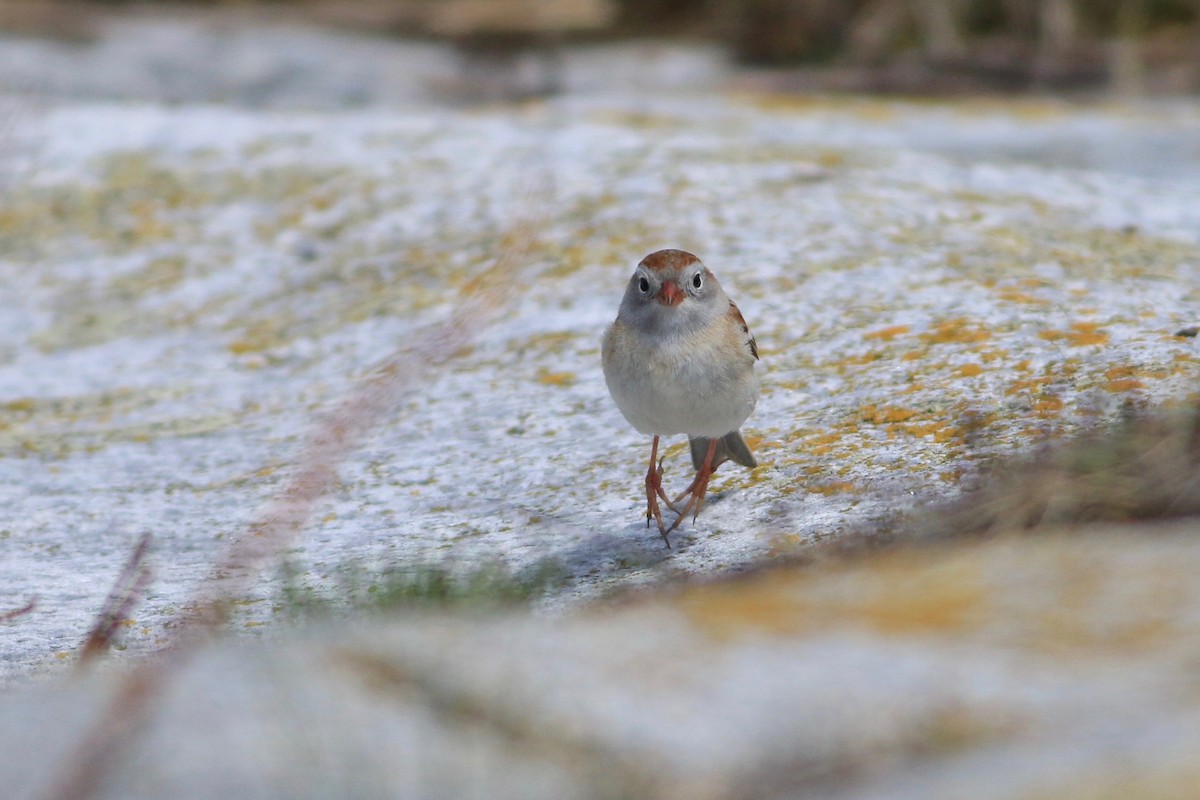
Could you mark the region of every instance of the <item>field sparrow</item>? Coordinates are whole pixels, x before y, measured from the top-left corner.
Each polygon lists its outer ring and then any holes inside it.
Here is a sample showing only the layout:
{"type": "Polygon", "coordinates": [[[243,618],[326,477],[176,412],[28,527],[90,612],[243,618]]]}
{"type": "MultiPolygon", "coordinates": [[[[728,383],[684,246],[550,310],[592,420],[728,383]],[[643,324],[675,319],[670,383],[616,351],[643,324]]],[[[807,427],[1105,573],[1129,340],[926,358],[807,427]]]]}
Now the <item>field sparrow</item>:
{"type": "Polygon", "coordinates": [[[753,365],[758,358],[756,343],[736,305],[727,296],[715,277],[694,254],[669,248],[647,255],[637,266],[625,290],[617,318],[604,337],[601,357],[607,386],[622,415],[638,432],[653,436],[649,467],[646,477],[647,523],[653,518],[669,548],[669,534],[688,513],[698,517],[712,472],[727,459],[753,469],[757,462],[738,430],[755,407],[760,389],[753,365]],[[690,499],[678,510],[662,489],[662,462],[657,456],[660,435],[687,434],[696,475],[690,486],[674,500],[690,499]],[[666,528],[658,502],[659,497],[678,517],[666,528]]]}

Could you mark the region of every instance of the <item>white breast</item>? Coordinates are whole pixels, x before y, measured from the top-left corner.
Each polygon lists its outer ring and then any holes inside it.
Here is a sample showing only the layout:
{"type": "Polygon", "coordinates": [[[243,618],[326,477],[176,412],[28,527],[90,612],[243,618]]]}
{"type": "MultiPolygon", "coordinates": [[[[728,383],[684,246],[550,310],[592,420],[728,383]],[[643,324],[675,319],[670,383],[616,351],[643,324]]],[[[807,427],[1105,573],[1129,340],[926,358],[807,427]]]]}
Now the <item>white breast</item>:
{"type": "Polygon", "coordinates": [[[628,422],[641,433],[651,435],[686,434],[690,436],[716,437],[739,429],[754,409],[759,393],[758,381],[753,369],[754,359],[745,344],[724,330],[722,319],[717,319],[709,328],[684,337],[651,343],[621,323],[615,323],[605,337],[603,357],[606,382],[619,409],[628,422]]]}

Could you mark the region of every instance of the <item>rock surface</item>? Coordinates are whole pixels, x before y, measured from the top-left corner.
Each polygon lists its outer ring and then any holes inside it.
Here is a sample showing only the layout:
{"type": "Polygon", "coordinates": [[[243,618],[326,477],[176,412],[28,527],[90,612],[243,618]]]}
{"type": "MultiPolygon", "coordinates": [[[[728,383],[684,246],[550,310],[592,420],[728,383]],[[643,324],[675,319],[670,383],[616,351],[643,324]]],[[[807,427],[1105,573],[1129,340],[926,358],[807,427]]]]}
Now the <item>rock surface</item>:
{"type": "MultiPolygon", "coordinates": [[[[37,604],[0,625],[0,783],[10,797],[465,797],[1192,798],[1200,781],[1200,711],[1193,691],[1200,640],[1196,522],[1061,531],[1033,538],[935,544],[712,581],[892,523],[916,503],[959,497],[1000,460],[1083,430],[1101,430],[1133,409],[1196,399],[1195,327],[1200,296],[1200,113],[1192,106],[1071,106],[1043,101],[928,104],[662,91],[718,82],[710,55],[579,49],[566,59],[567,97],[533,104],[460,110],[432,107],[447,55],[277,27],[218,31],[152,23],[113,28],[93,46],[0,41],[0,80],[26,94],[0,104],[0,613],[37,604]],[[762,466],[719,472],[703,516],[674,535],[671,552],[643,525],[639,486],[647,444],[620,420],[599,376],[599,340],[635,261],[666,245],[692,249],[712,266],[746,315],[762,352],[763,399],[745,429],[762,466]],[[282,626],[312,599],[333,610],[371,605],[397,573],[481,580],[491,596],[534,589],[535,613],[354,612],[295,630],[282,626]],[[152,582],[108,665],[63,678],[135,542],[153,532],[152,582]],[[214,599],[231,600],[233,636],[188,644],[187,611],[214,599]],[[619,600],[596,598],[680,578],[707,580],[619,600]],[[185,103],[220,98],[241,109],[185,103]]],[[[668,443],[668,488],[690,479],[684,442],[668,443]]]]}
{"type": "Polygon", "coordinates": [[[227,640],[175,654],[174,658],[37,687],[0,701],[0,774],[10,798],[66,796],[69,787],[96,798],[174,797],[787,798],[1178,798],[1191,797],[1200,778],[1200,712],[1194,671],[1200,647],[1200,531],[1195,520],[1158,526],[1094,527],[1027,538],[901,550],[842,563],[766,571],[739,580],[709,583],[562,616],[418,614],[348,626],[317,626],[272,644],[227,640]]]}
{"type": "MultiPolygon", "coordinates": [[[[417,347],[423,368],[402,376],[360,444],[336,464],[338,484],[307,515],[304,533],[281,544],[302,586],[335,598],[347,583],[371,584],[382,573],[440,563],[455,571],[497,561],[517,571],[552,566],[565,577],[541,604],[551,610],[621,587],[742,568],[903,512],[918,498],[951,497],[992,457],[1030,450],[1048,437],[1105,424],[1130,407],[1176,400],[1196,391],[1195,341],[1172,333],[1196,321],[1200,190],[1183,159],[1171,173],[1111,156],[1200,131],[1200,115],[1184,108],[1081,110],[1050,104],[916,106],[891,103],[699,96],[662,100],[634,97],[573,97],[509,109],[282,115],[208,107],[74,106],[17,113],[6,144],[0,308],[0,530],[6,552],[0,609],[40,603],[6,631],[0,661],[7,680],[67,662],[140,533],[155,533],[157,577],[126,636],[132,653],[154,648],[221,558],[302,470],[332,410],[396,351],[417,347]],[[622,421],[604,389],[597,347],[635,262],[664,245],[698,252],[738,302],[759,342],[764,396],[745,429],[762,467],[719,472],[703,515],[676,535],[672,552],[643,523],[639,486],[648,444],[622,421]],[[1012,151],[1049,152],[1064,138],[1105,144],[1111,168],[1075,169],[1012,159],[1012,151]],[[479,285],[501,287],[493,321],[463,319],[479,285]],[[457,313],[460,338],[430,339],[457,313]],[[1009,156],[987,161],[989,142],[1007,144],[1009,156]]],[[[240,591],[238,625],[258,627],[283,607],[275,568],[240,591]]],[[[690,479],[683,441],[667,447],[668,489],[690,479]]]]}

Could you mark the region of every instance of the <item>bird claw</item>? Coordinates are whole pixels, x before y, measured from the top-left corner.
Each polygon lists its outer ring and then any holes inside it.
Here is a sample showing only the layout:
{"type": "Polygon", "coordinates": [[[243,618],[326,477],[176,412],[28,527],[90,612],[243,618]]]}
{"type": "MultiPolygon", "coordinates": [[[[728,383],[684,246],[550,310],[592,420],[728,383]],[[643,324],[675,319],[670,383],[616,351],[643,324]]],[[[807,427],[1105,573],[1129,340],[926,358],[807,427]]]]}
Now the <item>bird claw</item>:
{"type": "Polygon", "coordinates": [[[647,506],[646,517],[646,525],[648,529],[652,518],[656,521],[667,548],[671,548],[666,536],[672,528],[666,528],[658,502],[660,498],[671,511],[678,514],[678,510],[666,494],[661,485],[663,470],[663,459],[659,458],[657,466],[652,466],[648,472],[646,478],[647,506]]]}
{"type": "Polygon", "coordinates": [[[670,550],[669,534],[675,530],[686,516],[691,513],[694,524],[702,507],[709,481],[714,470],[712,463],[715,454],[716,440],[711,441],[706,458],[688,488],[672,501],[662,489],[663,465],[663,458],[657,458],[657,449],[658,439],[655,437],[645,483],[647,500],[646,527],[649,528],[651,519],[655,520],[665,544],[670,550]],[[677,517],[668,527],[664,523],[659,503],[660,499],[677,517]],[[689,498],[686,504],[680,510],[675,504],[685,497],[689,498]]]}

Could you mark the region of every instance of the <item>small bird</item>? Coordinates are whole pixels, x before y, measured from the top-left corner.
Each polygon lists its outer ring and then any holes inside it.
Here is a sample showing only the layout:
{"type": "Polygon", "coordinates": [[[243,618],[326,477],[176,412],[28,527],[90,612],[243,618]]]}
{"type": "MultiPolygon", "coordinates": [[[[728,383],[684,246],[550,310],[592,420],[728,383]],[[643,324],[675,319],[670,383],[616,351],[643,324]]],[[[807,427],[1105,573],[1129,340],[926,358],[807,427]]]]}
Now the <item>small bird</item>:
{"type": "Polygon", "coordinates": [[[727,296],[714,275],[693,253],[667,248],[647,255],[637,266],[627,286],[616,319],[603,339],[602,360],[607,387],[623,417],[639,432],[653,437],[646,480],[647,526],[653,517],[669,549],[669,534],[689,512],[694,521],[700,512],[711,474],[727,459],[752,469],[758,464],[739,430],[756,406],[760,387],[753,367],[758,358],[757,346],[739,309],[727,296]],[[662,488],[663,466],[657,454],[660,435],[687,434],[696,478],[672,503],[662,488]],[[678,516],[668,528],[664,525],[659,498],[678,516]],[[689,499],[681,510],[675,506],[685,495],[689,499]]]}

